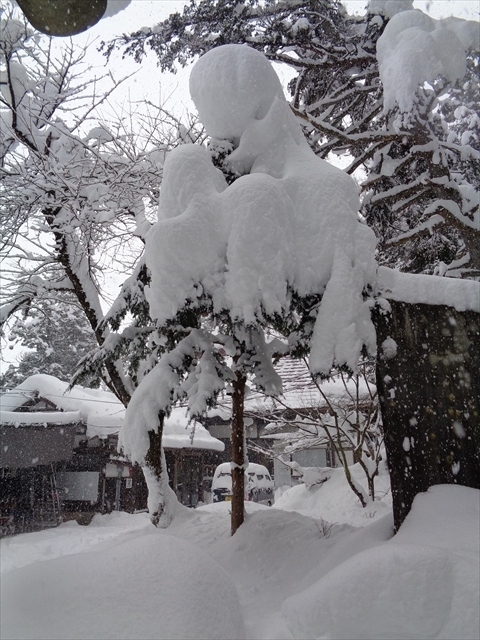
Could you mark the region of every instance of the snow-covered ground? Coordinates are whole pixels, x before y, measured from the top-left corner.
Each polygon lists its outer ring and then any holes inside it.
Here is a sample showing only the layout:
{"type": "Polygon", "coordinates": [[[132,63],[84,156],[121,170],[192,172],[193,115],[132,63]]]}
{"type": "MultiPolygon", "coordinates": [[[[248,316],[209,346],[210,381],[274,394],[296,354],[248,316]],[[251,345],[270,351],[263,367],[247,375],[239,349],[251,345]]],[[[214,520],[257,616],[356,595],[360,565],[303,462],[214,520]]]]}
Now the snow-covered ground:
{"type": "Polygon", "coordinates": [[[272,509],[247,502],[247,519],[233,538],[229,534],[229,503],[220,503],[191,510],[181,507],[168,530],[154,530],[145,514],[132,515],[119,513],[96,517],[88,528],[70,522],[54,529],[1,540],[1,639],[96,639],[307,638],[458,639],[479,638],[479,523],[480,491],[458,486],[437,486],[416,498],[411,512],[398,534],[393,538],[388,486],[384,475],[377,481],[379,499],[362,510],[338,469],[326,483],[309,491],[302,485],[283,492],[272,509]]]}

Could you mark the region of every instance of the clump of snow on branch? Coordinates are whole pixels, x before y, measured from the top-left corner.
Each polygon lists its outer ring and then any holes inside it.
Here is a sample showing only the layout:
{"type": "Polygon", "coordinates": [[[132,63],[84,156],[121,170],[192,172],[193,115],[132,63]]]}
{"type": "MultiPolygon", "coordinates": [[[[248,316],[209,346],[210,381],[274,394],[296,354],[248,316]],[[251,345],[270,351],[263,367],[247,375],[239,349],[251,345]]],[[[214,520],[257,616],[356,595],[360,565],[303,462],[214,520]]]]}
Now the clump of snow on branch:
{"type": "MultiPolygon", "coordinates": [[[[333,364],[346,364],[354,371],[363,345],[375,352],[375,333],[364,292],[376,282],[375,234],[358,219],[359,202],[356,185],[348,175],[313,155],[283,95],[281,83],[264,55],[244,45],[228,45],[209,51],[195,64],[190,77],[190,91],[208,134],[221,146],[226,140],[234,151],[226,158],[227,168],[239,177],[229,185],[221,171],[214,166],[210,152],[201,146],[183,145],[170,152],[165,162],[158,218],[147,237],[145,256],[152,282],[144,289],[151,313],[160,325],[167,325],[184,309],[200,309],[207,297],[214,315],[228,313],[232,322],[255,330],[270,318],[289,314],[293,293],[299,296],[324,296],[311,317],[314,325],[310,365],[315,373],[328,374],[333,364]]],[[[187,396],[192,416],[206,407],[208,396],[218,393],[227,382],[217,370],[213,358],[200,364],[214,375],[206,390],[200,386],[201,372],[181,383],[173,358],[182,357],[177,346],[176,353],[168,353],[140,386],[127,413],[128,428],[139,432],[134,439],[145,453],[149,430],[157,430],[158,414],[181,397],[187,396]]],[[[140,457],[133,444],[126,453],[140,457]]]]}
{"type": "Polygon", "coordinates": [[[378,270],[378,294],[389,300],[395,300],[413,304],[443,305],[453,307],[459,312],[468,311],[480,312],[480,282],[472,280],[460,280],[422,274],[409,274],[381,266],[378,270]]]}
{"type": "Polygon", "coordinates": [[[387,18],[391,18],[397,13],[404,11],[413,9],[413,0],[370,0],[368,7],[368,13],[373,14],[379,14],[383,15],[387,18]]]}
{"type": "MultiPolygon", "coordinates": [[[[328,287],[337,290],[337,281],[343,291],[343,274],[356,288],[349,297],[338,295],[335,311],[336,334],[344,329],[355,333],[355,342],[373,347],[373,327],[368,323],[355,324],[355,312],[362,316],[362,291],[375,280],[374,234],[357,220],[358,196],[354,182],[341,171],[316,157],[309,149],[283,95],[280,83],[271,65],[263,55],[246,46],[228,45],[208,52],[193,67],[190,82],[191,95],[210,136],[231,139],[235,148],[228,159],[229,167],[242,176],[229,186],[220,171],[214,167],[207,150],[190,144],[176,149],[167,156],[159,210],[159,220],[147,239],[146,260],[152,275],[151,285],[146,292],[152,313],[162,323],[172,319],[188,300],[193,306],[201,293],[211,295],[215,313],[229,309],[232,320],[254,326],[263,315],[282,313],[288,306],[292,289],[301,296],[325,293],[328,287]]],[[[333,361],[331,352],[325,359],[315,355],[316,368],[327,373],[333,361]]],[[[328,324],[330,319],[321,314],[319,324],[328,324]]],[[[352,365],[358,354],[349,354],[348,361],[352,365]]]]}
{"type": "MultiPolygon", "coordinates": [[[[213,346],[207,335],[199,330],[194,330],[187,337],[180,341],[176,348],[164,355],[148,375],[144,377],[135,392],[128,406],[125,418],[125,427],[121,429],[119,437],[119,448],[135,462],[142,464],[150,445],[148,431],[158,431],[160,412],[169,416],[171,405],[180,400],[187,401],[190,416],[205,414],[211,395],[222,391],[225,385],[213,352],[213,346]],[[193,358],[194,353],[199,351],[203,354],[195,368],[194,366],[184,380],[177,372],[182,368],[184,360],[193,358]]],[[[207,434],[202,426],[194,424],[190,427],[192,441],[199,430],[195,442],[197,447],[202,448],[202,442],[207,434]]],[[[168,445],[168,426],[171,421],[166,420],[162,440],[164,446],[168,445]]],[[[213,449],[218,448],[209,437],[208,448],[213,449]]]]}
{"type": "Polygon", "coordinates": [[[453,82],[463,77],[466,71],[466,50],[479,47],[479,27],[477,22],[467,21],[452,17],[437,21],[419,10],[399,11],[391,18],[377,44],[377,57],[379,64],[379,70],[384,89],[384,110],[388,111],[398,104],[402,112],[412,110],[416,90],[426,82],[432,82],[439,76],[445,77],[447,81],[453,82]]]}

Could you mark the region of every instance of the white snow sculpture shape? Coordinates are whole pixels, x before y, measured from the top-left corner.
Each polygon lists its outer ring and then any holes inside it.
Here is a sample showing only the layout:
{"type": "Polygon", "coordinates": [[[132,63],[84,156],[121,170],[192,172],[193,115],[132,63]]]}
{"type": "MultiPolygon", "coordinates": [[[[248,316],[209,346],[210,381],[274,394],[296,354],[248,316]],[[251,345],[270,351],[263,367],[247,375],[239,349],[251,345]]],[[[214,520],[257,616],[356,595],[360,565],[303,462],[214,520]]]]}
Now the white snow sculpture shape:
{"type": "Polygon", "coordinates": [[[211,297],[215,311],[227,310],[233,320],[255,325],[265,315],[287,311],[292,290],[301,296],[326,293],[317,317],[312,343],[311,366],[315,372],[328,373],[333,363],[347,364],[354,369],[363,345],[375,352],[375,333],[362,292],[376,280],[376,264],[374,258],[375,238],[372,231],[358,221],[359,202],[355,182],[341,170],[316,157],[310,149],[284,97],[280,83],[270,63],[262,54],[244,45],[227,45],[210,51],[197,62],[191,73],[190,90],[208,134],[214,138],[231,141],[235,149],[227,159],[233,170],[245,174],[228,187],[205,149],[190,145],[179,147],[169,154],[165,166],[158,220],[147,238],[146,260],[152,274],[152,282],[147,294],[153,315],[161,322],[171,319],[190,300],[192,304],[203,292],[211,297]]]}
{"type": "Polygon", "coordinates": [[[262,120],[267,114],[275,98],[285,99],[279,79],[267,59],[261,54],[246,45],[226,45],[210,51],[199,59],[192,70],[189,86],[191,96],[199,113],[200,119],[211,137],[221,140],[232,140],[236,146],[248,126],[255,120],[262,120]]]}
{"type": "Polygon", "coordinates": [[[380,76],[384,89],[384,111],[387,112],[397,104],[402,112],[410,112],[414,107],[416,90],[426,82],[432,82],[440,75],[452,82],[463,77],[466,71],[466,51],[470,49],[479,50],[479,29],[478,22],[459,19],[454,17],[437,20],[417,9],[395,13],[388,23],[377,43],[377,54],[380,76]]]}

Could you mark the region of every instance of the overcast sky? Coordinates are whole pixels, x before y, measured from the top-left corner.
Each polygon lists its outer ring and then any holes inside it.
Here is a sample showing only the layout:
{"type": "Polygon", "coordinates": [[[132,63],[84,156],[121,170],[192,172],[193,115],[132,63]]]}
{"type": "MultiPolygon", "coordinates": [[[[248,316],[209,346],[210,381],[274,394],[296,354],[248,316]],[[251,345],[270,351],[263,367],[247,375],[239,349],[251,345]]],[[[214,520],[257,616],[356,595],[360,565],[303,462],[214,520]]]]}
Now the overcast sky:
{"type": "MultiPolygon", "coordinates": [[[[135,77],[128,81],[115,97],[118,102],[131,99],[146,99],[162,105],[169,110],[173,110],[179,115],[186,110],[194,110],[188,94],[188,76],[191,65],[175,74],[161,73],[156,64],[156,57],[152,51],[139,66],[130,58],[123,60],[119,54],[114,55],[108,67],[119,77],[135,72],[135,77]]],[[[88,58],[100,74],[105,64],[105,59],[97,51],[98,43],[102,40],[108,40],[119,34],[132,32],[144,26],[152,26],[164,19],[171,13],[182,10],[187,0],[132,0],[126,9],[109,18],[103,20],[87,32],[74,37],[73,41],[81,45],[89,44],[88,58]]],[[[466,19],[479,19],[479,0],[416,0],[414,6],[421,9],[437,19],[453,15],[466,19]]],[[[363,13],[367,4],[367,0],[342,0],[349,12],[363,13]]]]}

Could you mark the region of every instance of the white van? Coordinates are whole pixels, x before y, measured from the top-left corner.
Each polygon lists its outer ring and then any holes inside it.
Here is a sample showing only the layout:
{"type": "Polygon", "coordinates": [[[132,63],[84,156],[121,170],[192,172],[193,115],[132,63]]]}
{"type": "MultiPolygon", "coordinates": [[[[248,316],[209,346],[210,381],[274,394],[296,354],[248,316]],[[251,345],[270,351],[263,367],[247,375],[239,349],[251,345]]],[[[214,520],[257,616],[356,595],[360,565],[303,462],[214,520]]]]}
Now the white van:
{"type": "MultiPolygon", "coordinates": [[[[274,501],[274,483],[267,468],[262,465],[250,462],[245,473],[245,499],[265,504],[271,506],[274,501]]],[[[231,462],[219,464],[215,471],[212,483],[212,497],[214,502],[230,501],[232,494],[231,462]]]]}

